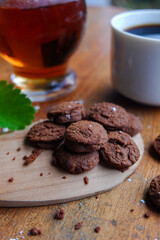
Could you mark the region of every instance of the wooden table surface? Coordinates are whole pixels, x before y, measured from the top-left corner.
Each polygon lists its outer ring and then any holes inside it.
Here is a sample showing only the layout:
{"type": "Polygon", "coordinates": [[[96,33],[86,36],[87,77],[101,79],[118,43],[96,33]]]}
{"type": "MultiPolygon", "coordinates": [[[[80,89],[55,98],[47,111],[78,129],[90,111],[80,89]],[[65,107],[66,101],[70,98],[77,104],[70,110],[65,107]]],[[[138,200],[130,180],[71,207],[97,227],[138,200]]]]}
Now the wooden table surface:
{"type": "MultiPolygon", "coordinates": [[[[160,131],[160,109],[141,105],[131,101],[121,96],[113,90],[110,79],[110,41],[111,35],[109,22],[112,16],[123,10],[112,6],[105,8],[88,8],[88,17],[86,33],[79,48],[70,61],[70,66],[76,71],[78,78],[78,86],[76,90],[68,96],[56,102],[36,103],[33,105],[39,105],[40,109],[36,115],[36,120],[45,117],[48,109],[54,104],[58,102],[74,100],[83,100],[87,106],[100,101],[111,101],[119,104],[123,106],[128,110],[138,115],[143,122],[143,129],[142,134],[145,145],[145,153],[142,161],[139,167],[131,177],[131,181],[126,180],[123,184],[105,193],[100,194],[98,198],[92,197],[81,200],[58,205],[43,207],[21,208],[0,208],[0,240],[5,239],[22,239],[69,240],[73,239],[78,240],[92,240],[96,239],[113,240],[145,239],[149,240],[160,239],[160,227],[159,214],[158,210],[151,205],[147,197],[147,192],[150,181],[154,176],[158,175],[159,160],[149,151],[151,142],[160,131]],[[65,210],[65,217],[63,221],[54,220],[53,217],[59,206],[65,210]],[[34,237],[28,235],[28,231],[35,226],[42,230],[42,235],[34,237]],[[75,231],[74,228],[75,224],[84,220],[84,224],[81,230],[75,231]],[[148,211],[152,212],[150,218],[146,219],[143,215],[148,211]],[[98,234],[93,231],[96,226],[100,226],[101,230],[98,234]],[[146,201],[144,205],[141,201],[142,199],[146,201]],[[135,211],[130,212],[131,208],[135,211]]],[[[11,67],[1,59],[0,64],[0,79],[9,79],[11,67]]]]}

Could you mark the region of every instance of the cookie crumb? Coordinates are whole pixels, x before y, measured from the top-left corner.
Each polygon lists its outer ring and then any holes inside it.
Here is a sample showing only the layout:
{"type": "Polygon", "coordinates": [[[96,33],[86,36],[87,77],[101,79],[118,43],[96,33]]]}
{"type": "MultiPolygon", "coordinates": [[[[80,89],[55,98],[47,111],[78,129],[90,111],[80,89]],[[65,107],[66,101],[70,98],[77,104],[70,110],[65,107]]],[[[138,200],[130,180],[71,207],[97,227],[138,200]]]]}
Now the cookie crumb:
{"type": "Polygon", "coordinates": [[[97,233],[101,232],[100,231],[100,227],[98,226],[93,230],[97,233]]]}
{"type": "Polygon", "coordinates": [[[7,152],[6,155],[9,155],[11,153],[7,152]]]}
{"type": "Polygon", "coordinates": [[[134,212],[134,209],[131,209],[130,212],[134,212]]]}
{"type": "Polygon", "coordinates": [[[17,151],[21,151],[21,147],[19,147],[18,146],[17,151]]]}
{"type": "Polygon", "coordinates": [[[36,153],[37,151],[38,150],[40,149],[34,149],[32,150],[32,154],[36,153]]]}
{"type": "Polygon", "coordinates": [[[84,181],[86,185],[89,184],[89,179],[86,175],[84,178],[84,181]]]}
{"type": "Polygon", "coordinates": [[[144,216],[145,218],[149,218],[151,215],[151,213],[149,211],[145,213],[144,216]]]}
{"type": "Polygon", "coordinates": [[[34,227],[35,228],[33,228],[29,231],[30,235],[34,236],[37,235],[41,235],[42,233],[42,231],[34,227]]]}
{"type": "Polygon", "coordinates": [[[75,230],[78,230],[82,228],[83,222],[83,221],[79,222],[75,225],[75,230]]]}
{"type": "Polygon", "coordinates": [[[14,161],[16,158],[15,156],[12,160],[14,161]]]}
{"type": "Polygon", "coordinates": [[[33,150],[31,155],[27,157],[28,156],[24,156],[23,158],[25,161],[24,165],[28,165],[36,160],[36,158],[44,151],[41,149],[37,149],[33,150]]]}
{"type": "Polygon", "coordinates": [[[43,173],[40,173],[40,176],[43,176],[43,173]]]}
{"type": "Polygon", "coordinates": [[[61,178],[65,179],[68,177],[64,176],[61,178]]]}
{"type": "Polygon", "coordinates": [[[14,180],[14,178],[12,177],[7,181],[9,182],[13,182],[14,180]]]}
{"type": "Polygon", "coordinates": [[[58,209],[54,217],[54,219],[62,220],[64,218],[65,212],[61,207],[60,209],[58,209]]]}
{"type": "Polygon", "coordinates": [[[24,154],[23,160],[27,160],[28,157],[25,155],[24,154]]]}

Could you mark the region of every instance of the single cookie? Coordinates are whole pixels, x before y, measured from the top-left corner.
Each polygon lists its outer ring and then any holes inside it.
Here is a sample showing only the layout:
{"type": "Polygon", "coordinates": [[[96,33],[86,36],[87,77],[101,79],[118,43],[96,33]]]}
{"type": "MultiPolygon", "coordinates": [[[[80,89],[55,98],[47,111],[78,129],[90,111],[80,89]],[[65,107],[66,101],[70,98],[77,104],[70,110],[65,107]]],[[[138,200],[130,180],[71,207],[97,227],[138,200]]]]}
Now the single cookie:
{"type": "Polygon", "coordinates": [[[157,153],[160,155],[160,135],[158,135],[154,141],[153,144],[153,146],[157,153]]]}
{"type": "Polygon", "coordinates": [[[160,175],[159,175],[154,178],[152,180],[150,184],[149,191],[149,195],[151,199],[151,200],[153,203],[154,204],[159,208],[160,208],[160,175]]]}
{"type": "Polygon", "coordinates": [[[102,125],[96,122],[84,120],[82,120],[75,123],[72,123],[67,129],[65,135],[65,144],[68,148],[70,151],[77,152],[90,152],[99,150],[102,146],[102,145],[108,141],[108,137],[107,132],[102,125]]]}
{"type": "Polygon", "coordinates": [[[49,119],[55,122],[56,123],[62,124],[65,123],[70,123],[78,121],[82,119],[86,116],[86,111],[84,105],[78,102],[66,102],[59,104],[55,106],[49,111],[47,115],[48,119],[49,119]]]}
{"type": "Polygon", "coordinates": [[[84,171],[88,171],[92,169],[98,164],[99,160],[99,154],[96,150],[96,152],[86,153],[74,153],[70,151],[63,145],[60,146],[60,147],[55,150],[53,157],[53,164],[56,166],[62,167],[64,169],[72,173],[76,174],[81,173],[84,171]]]}
{"type": "Polygon", "coordinates": [[[129,119],[127,125],[122,128],[122,131],[127,133],[131,136],[134,136],[142,130],[142,123],[140,119],[136,116],[134,114],[128,113],[129,117],[129,119]]]}
{"type": "Polygon", "coordinates": [[[57,146],[63,138],[66,130],[66,127],[61,125],[57,125],[50,121],[43,121],[45,122],[40,122],[34,125],[29,131],[27,136],[27,140],[29,140],[29,142],[41,148],[48,149],[57,147],[57,146]]]}
{"type": "Polygon", "coordinates": [[[90,109],[90,115],[91,119],[96,121],[100,123],[108,130],[122,130],[122,128],[128,124],[129,117],[128,114],[125,109],[120,106],[116,105],[112,103],[105,102],[101,102],[101,103],[94,104],[90,109]]]}
{"type": "Polygon", "coordinates": [[[109,132],[108,135],[108,141],[100,151],[100,153],[102,160],[111,166],[118,170],[124,171],[134,164],[139,158],[140,156],[140,152],[137,146],[127,133],[123,133],[122,131],[116,131],[112,132],[109,132]]]}

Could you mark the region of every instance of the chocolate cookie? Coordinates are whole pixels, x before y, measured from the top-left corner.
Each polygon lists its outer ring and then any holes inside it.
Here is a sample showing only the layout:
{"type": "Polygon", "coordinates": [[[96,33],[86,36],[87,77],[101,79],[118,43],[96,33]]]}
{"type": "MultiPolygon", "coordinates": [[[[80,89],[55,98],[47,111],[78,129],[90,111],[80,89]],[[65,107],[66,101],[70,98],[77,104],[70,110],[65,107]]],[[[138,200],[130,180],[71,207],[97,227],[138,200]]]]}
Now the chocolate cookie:
{"type": "Polygon", "coordinates": [[[30,143],[34,144],[39,147],[42,148],[46,149],[55,148],[60,142],[63,139],[65,131],[66,131],[66,127],[61,125],[57,125],[50,121],[43,121],[45,122],[40,122],[34,125],[29,131],[27,137],[30,143]]]}
{"type": "Polygon", "coordinates": [[[102,125],[96,122],[84,120],[81,120],[81,121],[74,123],[71,124],[67,129],[65,135],[65,144],[68,148],[70,151],[77,152],[90,152],[99,150],[102,146],[102,145],[108,141],[108,137],[107,132],[102,125]]]}
{"type": "Polygon", "coordinates": [[[128,124],[129,117],[128,114],[125,109],[120,106],[116,105],[112,103],[105,102],[101,102],[101,103],[94,104],[90,109],[90,118],[100,123],[108,130],[122,130],[122,128],[128,124]]]}
{"type": "Polygon", "coordinates": [[[128,113],[129,119],[127,125],[122,128],[123,131],[127,133],[131,136],[134,136],[142,130],[142,123],[140,119],[136,116],[134,114],[128,113]]]}
{"type": "Polygon", "coordinates": [[[149,191],[149,195],[151,199],[151,200],[153,203],[154,204],[159,208],[160,208],[160,175],[159,175],[154,178],[152,180],[150,184],[149,191]]]}
{"type": "Polygon", "coordinates": [[[47,115],[48,119],[49,119],[55,122],[55,123],[59,123],[61,124],[66,123],[70,123],[78,121],[84,118],[86,114],[86,111],[83,104],[76,102],[65,102],[60,104],[59,104],[55,106],[49,111],[47,115]]]}
{"type": "Polygon", "coordinates": [[[62,145],[58,148],[57,148],[53,156],[53,164],[56,166],[62,167],[64,169],[70,172],[75,174],[80,173],[84,171],[88,171],[92,169],[98,164],[99,160],[99,154],[97,151],[89,153],[74,153],[70,151],[63,145],[62,145]]]}
{"type": "Polygon", "coordinates": [[[153,146],[157,153],[160,155],[160,135],[158,135],[154,141],[153,144],[153,146]]]}
{"type": "Polygon", "coordinates": [[[112,132],[109,132],[108,135],[108,141],[100,151],[101,159],[109,165],[115,168],[115,169],[123,171],[127,169],[132,165],[139,159],[140,155],[140,154],[139,150],[137,146],[127,133],[124,133],[120,131],[116,131],[112,132]]]}

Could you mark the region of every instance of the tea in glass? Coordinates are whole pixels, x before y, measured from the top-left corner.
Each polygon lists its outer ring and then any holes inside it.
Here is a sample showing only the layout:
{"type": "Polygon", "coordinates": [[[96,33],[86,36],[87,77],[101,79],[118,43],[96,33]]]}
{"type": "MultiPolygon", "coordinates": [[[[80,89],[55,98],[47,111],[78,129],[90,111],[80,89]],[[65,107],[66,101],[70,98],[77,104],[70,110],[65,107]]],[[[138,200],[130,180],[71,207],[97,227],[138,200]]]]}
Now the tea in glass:
{"type": "Polygon", "coordinates": [[[86,7],[85,0],[5,0],[0,1],[0,55],[8,62],[12,64],[14,72],[11,77],[12,81],[25,93],[30,97],[32,101],[43,101],[54,98],[58,98],[67,94],[75,88],[76,84],[76,77],[74,72],[68,69],[68,60],[69,58],[77,47],[83,34],[86,18],[86,7]]]}

